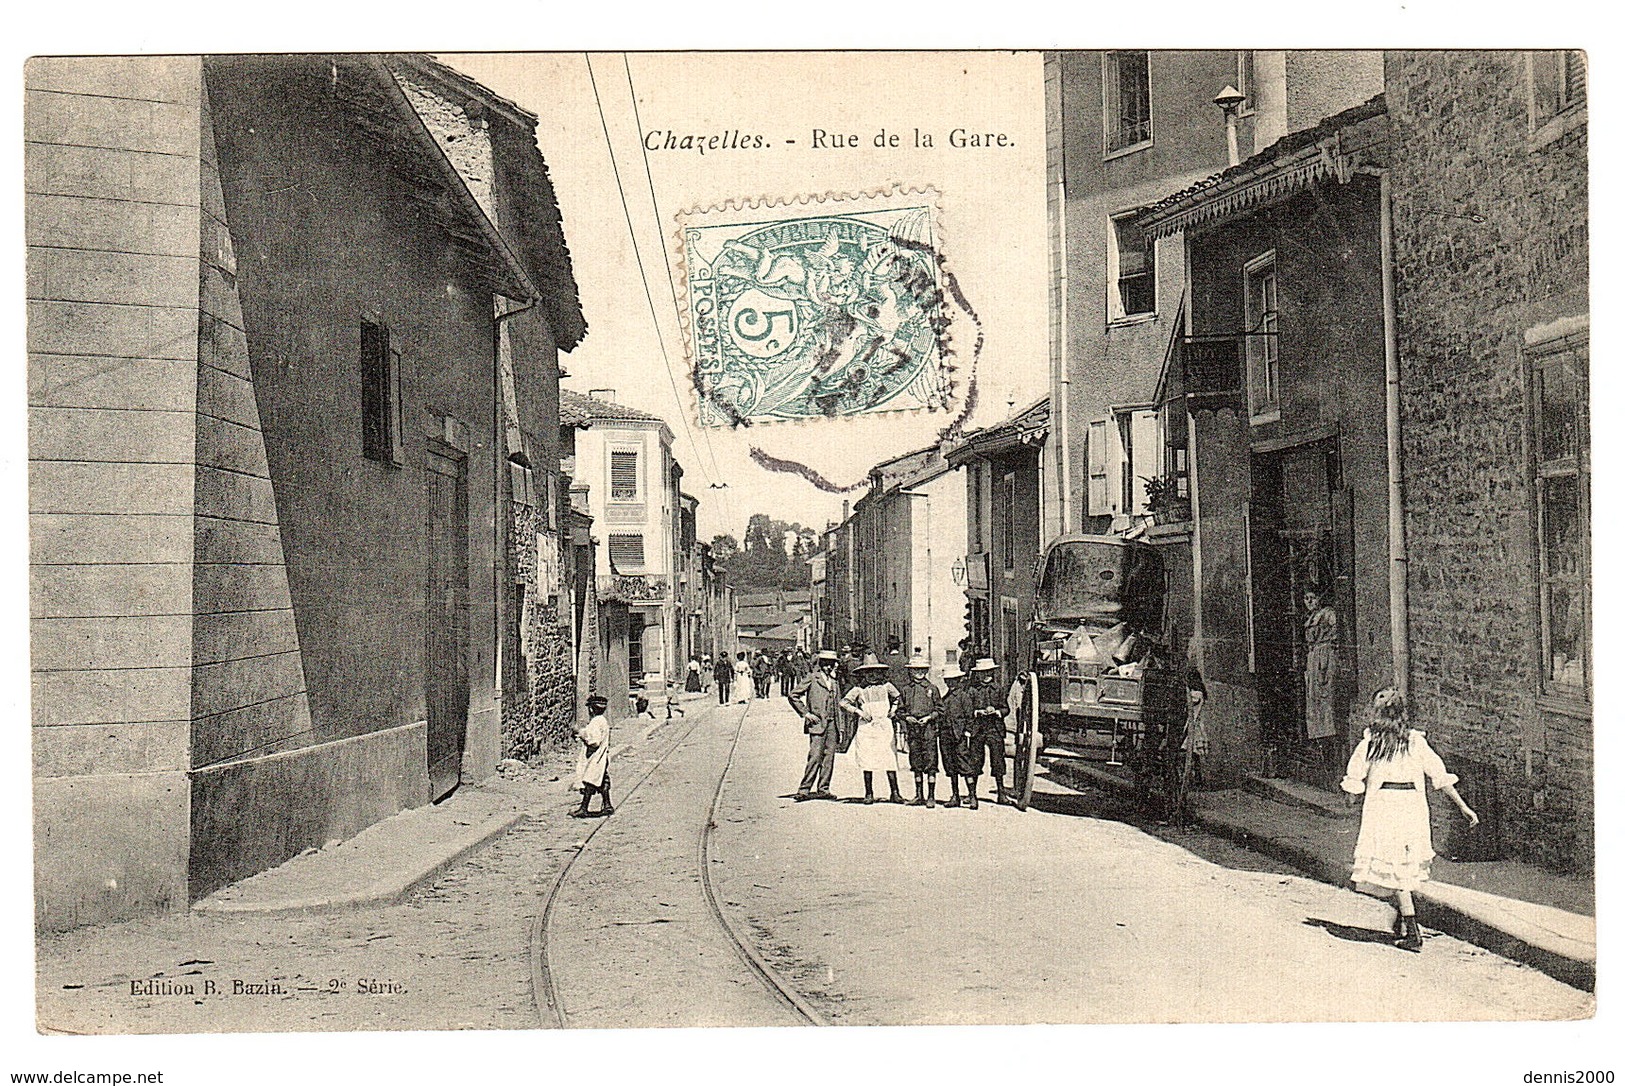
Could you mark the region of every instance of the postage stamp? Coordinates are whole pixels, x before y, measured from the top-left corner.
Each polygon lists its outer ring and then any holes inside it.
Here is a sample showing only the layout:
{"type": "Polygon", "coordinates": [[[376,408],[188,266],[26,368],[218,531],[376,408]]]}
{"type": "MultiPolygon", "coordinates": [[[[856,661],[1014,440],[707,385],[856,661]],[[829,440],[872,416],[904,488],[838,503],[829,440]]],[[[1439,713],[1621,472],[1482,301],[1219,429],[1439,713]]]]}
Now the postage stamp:
{"type": "Polygon", "coordinates": [[[702,425],[720,426],[843,416],[881,411],[948,409],[954,390],[948,374],[948,309],[943,300],[937,194],[931,189],[895,189],[883,192],[781,203],[755,202],[690,210],[678,216],[685,330],[702,425]]]}

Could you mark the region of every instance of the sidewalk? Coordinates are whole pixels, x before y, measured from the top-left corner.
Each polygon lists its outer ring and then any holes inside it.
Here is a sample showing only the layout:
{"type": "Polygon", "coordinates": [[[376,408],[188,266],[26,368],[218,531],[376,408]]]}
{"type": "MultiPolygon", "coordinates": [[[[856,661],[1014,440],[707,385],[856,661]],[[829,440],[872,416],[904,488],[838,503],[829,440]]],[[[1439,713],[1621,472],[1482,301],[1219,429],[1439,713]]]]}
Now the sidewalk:
{"type": "MultiPolygon", "coordinates": [[[[462,785],[445,801],[406,810],[367,827],[353,838],[295,856],[283,864],[226,887],[193,904],[192,912],[206,915],[271,917],[340,912],[397,903],[522,823],[539,803],[575,795],[566,783],[544,784],[527,770],[510,781],[498,774],[476,785],[462,785]]],[[[651,707],[655,720],[625,719],[617,723],[611,752],[616,756],[643,745],[668,721],[664,697],[651,707]]],[[[682,693],[672,698],[676,720],[705,695],[682,693]]],[[[567,751],[559,756],[548,776],[567,776],[574,756],[567,751]]]]}
{"type": "MultiPolygon", "coordinates": [[[[1431,880],[1415,895],[1419,919],[1425,924],[1510,959],[1522,962],[1581,990],[1594,991],[1596,962],[1594,884],[1585,878],[1560,875],[1519,861],[1456,863],[1440,858],[1433,862],[1431,880]]],[[[1254,778],[1246,788],[1192,792],[1193,817],[1199,827],[1291,865],[1324,882],[1346,886],[1359,825],[1358,809],[1348,809],[1340,796],[1297,783],[1254,778]]],[[[1048,766],[1049,778],[1072,787],[1102,786],[1127,793],[1131,783],[1100,766],[1069,760],[1048,766]]]]}

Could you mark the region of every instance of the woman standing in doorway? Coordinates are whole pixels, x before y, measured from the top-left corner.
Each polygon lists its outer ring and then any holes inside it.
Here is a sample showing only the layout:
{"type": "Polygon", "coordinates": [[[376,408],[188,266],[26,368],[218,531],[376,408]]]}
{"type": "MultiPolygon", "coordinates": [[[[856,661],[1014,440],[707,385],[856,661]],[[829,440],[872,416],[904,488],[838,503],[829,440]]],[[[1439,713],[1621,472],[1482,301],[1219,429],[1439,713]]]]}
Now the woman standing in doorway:
{"type": "Polygon", "coordinates": [[[1342,755],[1335,740],[1339,732],[1335,718],[1334,704],[1337,662],[1338,619],[1329,599],[1320,588],[1311,586],[1303,592],[1305,619],[1303,630],[1306,655],[1304,676],[1306,737],[1320,752],[1328,779],[1334,777],[1336,763],[1342,755]]]}
{"type": "Polygon", "coordinates": [[[1364,796],[1359,835],[1355,847],[1351,880],[1393,893],[1397,910],[1393,931],[1399,948],[1419,953],[1422,943],[1415,915],[1413,893],[1429,876],[1433,856],[1429,811],[1424,787],[1428,781],[1450,798],[1473,827],[1480,819],[1455,790],[1456,776],[1448,772],[1441,758],[1429,746],[1422,731],[1409,728],[1404,696],[1392,687],[1378,691],[1372,702],[1370,723],[1349,761],[1341,786],[1347,794],[1364,796]]]}

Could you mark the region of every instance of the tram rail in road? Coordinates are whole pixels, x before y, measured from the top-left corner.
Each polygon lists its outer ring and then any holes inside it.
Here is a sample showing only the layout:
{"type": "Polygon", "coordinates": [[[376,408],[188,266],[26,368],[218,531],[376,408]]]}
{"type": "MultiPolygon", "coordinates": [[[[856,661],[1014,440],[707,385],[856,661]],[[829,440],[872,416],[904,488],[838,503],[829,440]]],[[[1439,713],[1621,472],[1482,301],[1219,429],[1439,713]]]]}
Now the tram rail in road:
{"type": "MultiPolygon", "coordinates": [[[[678,751],[690,749],[687,742],[703,724],[713,718],[714,709],[696,717],[621,798],[614,817],[599,820],[552,880],[531,932],[531,958],[533,989],[544,1028],[563,1028],[576,1025],[560,985],[560,971],[552,956],[556,948],[555,926],[559,918],[559,903],[582,873],[592,867],[576,863],[589,853],[603,851],[602,842],[595,847],[599,831],[616,819],[625,820],[633,800],[647,782],[661,771],[678,751]]],[[[725,911],[711,879],[711,838],[742,730],[755,702],[751,701],[740,714],[728,744],[728,751],[697,827],[692,830],[696,846],[691,850],[706,914],[737,960],[740,967],[796,1024],[827,1025],[828,1021],[777,973],[725,911]]],[[[603,974],[614,972],[613,961],[601,962],[603,974]]],[[[697,936],[690,930],[683,938],[691,941],[697,936]]],[[[614,863],[614,857],[604,856],[605,862],[614,863]]]]}

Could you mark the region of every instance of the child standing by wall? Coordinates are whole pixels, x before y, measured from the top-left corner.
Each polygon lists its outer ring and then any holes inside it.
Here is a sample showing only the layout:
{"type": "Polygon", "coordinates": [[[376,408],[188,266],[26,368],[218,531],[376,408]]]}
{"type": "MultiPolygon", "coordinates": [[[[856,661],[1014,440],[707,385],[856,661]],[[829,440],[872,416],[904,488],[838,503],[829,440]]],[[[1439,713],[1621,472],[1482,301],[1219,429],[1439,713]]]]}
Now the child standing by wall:
{"type": "Polygon", "coordinates": [[[1425,780],[1449,797],[1473,827],[1480,819],[1453,787],[1459,778],[1448,772],[1440,757],[1429,746],[1422,731],[1409,728],[1404,696],[1395,688],[1385,688],[1374,695],[1370,725],[1351,757],[1341,786],[1346,793],[1365,796],[1351,879],[1392,892],[1396,900],[1395,946],[1418,953],[1422,946],[1412,894],[1429,876],[1433,856],[1425,780]]]}

